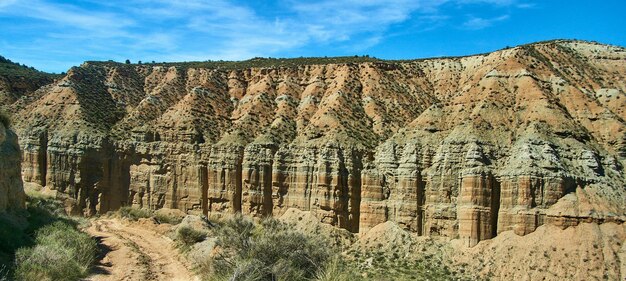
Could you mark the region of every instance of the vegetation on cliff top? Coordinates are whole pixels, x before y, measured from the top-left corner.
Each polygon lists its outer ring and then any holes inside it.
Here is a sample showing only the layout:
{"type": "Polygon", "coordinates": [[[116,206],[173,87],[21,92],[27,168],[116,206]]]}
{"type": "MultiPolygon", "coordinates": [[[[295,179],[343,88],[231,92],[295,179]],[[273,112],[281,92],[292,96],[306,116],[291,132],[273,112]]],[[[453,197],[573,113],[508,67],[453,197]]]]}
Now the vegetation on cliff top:
{"type": "Polygon", "coordinates": [[[21,64],[12,61],[0,55],[0,77],[4,77],[11,80],[26,78],[45,83],[46,82],[48,83],[63,75],[44,72],[38,70],[31,66],[31,67],[21,64]]]}
{"type": "Polygon", "coordinates": [[[125,63],[110,61],[87,61],[86,64],[93,64],[119,67],[126,66],[146,65],[153,66],[195,68],[225,69],[230,70],[253,68],[265,68],[288,67],[293,67],[305,65],[336,64],[371,62],[382,62],[384,61],[373,57],[367,56],[321,57],[310,57],[288,58],[266,58],[258,57],[247,60],[239,61],[222,61],[224,60],[214,61],[180,62],[150,62],[131,64],[129,61],[125,63]]]}
{"type": "MultiPolygon", "coordinates": [[[[268,68],[295,67],[309,65],[342,64],[372,62],[387,64],[391,64],[404,62],[419,61],[435,59],[453,59],[481,55],[487,55],[488,53],[475,54],[460,56],[447,56],[413,59],[405,59],[393,60],[382,59],[367,55],[344,56],[330,57],[304,57],[288,58],[256,57],[248,60],[236,61],[214,60],[182,62],[144,62],[140,61],[133,63],[128,59],[123,62],[117,62],[112,60],[106,61],[85,61],[86,64],[122,67],[134,67],[140,65],[188,68],[205,68],[214,69],[237,70],[252,68],[268,68]]],[[[526,47],[534,45],[559,42],[588,42],[574,39],[555,39],[530,43],[521,45],[518,47],[526,47]]],[[[511,49],[509,45],[502,49],[511,49]]],[[[600,44],[591,40],[589,43],[600,44]]]]}

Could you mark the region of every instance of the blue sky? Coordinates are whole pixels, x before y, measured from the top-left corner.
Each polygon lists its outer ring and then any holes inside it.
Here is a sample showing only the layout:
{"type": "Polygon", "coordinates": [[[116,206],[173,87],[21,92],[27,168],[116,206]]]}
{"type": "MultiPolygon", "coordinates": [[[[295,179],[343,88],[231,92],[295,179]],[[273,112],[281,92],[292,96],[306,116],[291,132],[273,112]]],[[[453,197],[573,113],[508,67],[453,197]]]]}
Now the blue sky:
{"type": "Polygon", "coordinates": [[[591,1],[587,0],[397,0],[326,0],[312,1],[280,0],[274,1],[180,0],[110,0],[106,1],[92,0],[67,1],[45,0],[0,0],[0,55],[45,71],[61,72],[86,60],[153,61],[240,60],[258,56],[273,57],[368,55],[386,59],[405,59],[476,54],[536,41],[561,38],[592,40],[626,47],[626,0],[591,1]]]}

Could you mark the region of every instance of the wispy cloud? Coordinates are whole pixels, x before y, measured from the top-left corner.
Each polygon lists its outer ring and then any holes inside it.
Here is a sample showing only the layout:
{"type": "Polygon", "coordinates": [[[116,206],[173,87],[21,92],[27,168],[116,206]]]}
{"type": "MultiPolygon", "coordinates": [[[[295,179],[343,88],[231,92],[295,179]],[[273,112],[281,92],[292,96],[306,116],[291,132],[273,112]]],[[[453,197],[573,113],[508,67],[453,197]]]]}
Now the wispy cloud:
{"type": "Polygon", "coordinates": [[[347,1],[340,1],[327,0],[310,3],[294,3],[292,7],[296,13],[297,19],[309,33],[308,33],[312,40],[322,41],[349,40],[353,36],[361,34],[369,35],[366,41],[372,38],[377,38],[388,29],[390,25],[400,23],[406,21],[414,13],[420,11],[430,11],[445,1],[407,1],[403,0],[377,1],[370,0],[360,1],[351,0],[347,1]]]}
{"type": "Polygon", "coordinates": [[[0,9],[13,4],[17,2],[17,0],[0,0],[0,9]]]}
{"type": "Polygon", "coordinates": [[[495,5],[502,6],[507,6],[515,4],[520,1],[516,0],[458,0],[457,2],[461,4],[476,4],[478,3],[495,5]]]}
{"type": "Polygon", "coordinates": [[[472,30],[478,30],[486,28],[491,26],[495,23],[509,19],[509,15],[503,15],[498,17],[492,18],[488,18],[472,17],[463,23],[463,28],[464,28],[472,30]]]}
{"type": "Polygon", "coordinates": [[[517,3],[519,4],[515,5],[516,8],[525,9],[535,8],[536,6],[536,4],[532,3],[517,3]]]}
{"type": "Polygon", "coordinates": [[[89,36],[100,35],[119,36],[125,28],[133,24],[133,20],[127,17],[117,15],[113,13],[97,12],[82,9],[72,5],[46,2],[37,0],[23,0],[21,1],[3,1],[0,6],[4,9],[0,10],[0,14],[11,14],[41,20],[48,22],[53,23],[55,28],[63,29],[64,28],[78,29],[90,32],[89,36]]]}
{"type": "MultiPolygon", "coordinates": [[[[245,59],[255,56],[273,56],[307,46],[337,46],[356,52],[363,51],[384,41],[391,27],[413,19],[427,23],[431,29],[452,18],[439,10],[447,4],[508,6],[521,5],[517,0],[351,0],[344,1],[326,0],[311,2],[291,0],[280,0],[275,4],[281,12],[272,17],[253,3],[243,3],[225,0],[206,1],[202,0],[115,0],[111,1],[81,0],[71,4],[57,0],[0,0],[0,24],[8,24],[9,19],[28,19],[41,23],[36,27],[29,26],[32,38],[21,43],[9,42],[3,47],[17,53],[27,45],[43,54],[55,52],[58,63],[50,62],[44,69],[58,71],[83,59],[110,59],[121,60],[128,58],[163,61],[180,60],[232,59],[245,59]]],[[[495,18],[472,17],[462,25],[467,29],[483,29],[509,17],[503,16],[495,18]]],[[[26,61],[35,60],[36,52],[22,52],[26,61]]]]}

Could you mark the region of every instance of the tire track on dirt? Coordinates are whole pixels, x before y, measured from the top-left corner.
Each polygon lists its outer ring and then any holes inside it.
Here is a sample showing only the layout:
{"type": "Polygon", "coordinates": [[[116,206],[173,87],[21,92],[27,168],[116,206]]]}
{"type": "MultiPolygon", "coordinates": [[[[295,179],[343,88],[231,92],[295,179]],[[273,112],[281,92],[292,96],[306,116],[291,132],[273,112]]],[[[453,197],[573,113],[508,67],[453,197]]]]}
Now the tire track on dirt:
{"type": "Polygon", "coordinates": [[[87,233],[99,239],[104,254],[96,267],[94,274],[87,279],[92,281],[111,280],[126,280],[130,281],[139,280],[199,280],[181,261],[181,258],[170,239],[150,230],[123,224],[119,219],[100,219],[92,221],[92,225],[86,229],[87,233]]]}

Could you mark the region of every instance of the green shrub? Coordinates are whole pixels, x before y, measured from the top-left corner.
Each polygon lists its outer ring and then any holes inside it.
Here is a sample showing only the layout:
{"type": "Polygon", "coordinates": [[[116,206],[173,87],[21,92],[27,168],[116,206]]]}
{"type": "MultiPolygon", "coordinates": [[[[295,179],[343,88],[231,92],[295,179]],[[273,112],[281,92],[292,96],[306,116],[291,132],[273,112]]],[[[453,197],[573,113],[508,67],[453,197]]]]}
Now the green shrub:
{"type": "Polygon", "coordinates": [[[19,280],[77,280],[86,276],[92,263],[94,262],[97,251],[97,246],[95,241],[88,235],[79,231],[73,225],[60,221],[44,227],[37,231],[35,240],[36,242],[35,246],[31,247],[20,248],[16,254],[16,262],[15,277],[19,280]]]}
{"type": "Polygon", "coordinates": [[[333,249],[328,241],[318,237],[305,234],[294,230],[290,227],[274,219],[267,219],[256,225],[250,220],[239,216],[228,220],[216,230],[217,244],[222,252],[212,259],[209,266],[204,267],[204,274],[215,280],[310,280],[318,275],[333,255],[333,249]]]}
{"type": "Polygon", "coordinates": [[[5,213],[0,215],[0,268],[4,268],[8,277],[13,275],[15,264],[15,255],[18,249],[24,247],[30,247],[35,245],[35,239],[37,231],[43,227],[58,221],[62,221],[71,224],[75,224],[75,222],[65,215],[63,205],[59,201],[48,198],[27,196],[26,209],[17,212],[5,213]]]}
{"type": "MultiPolygon", "coordinates": [[[[51,277],[56,275],[45,272],[62,261],[59,257],[68,256],[61,248],[71,248],[72,258],[80,261],[57,269],[69,268],[73,270],[79,267],[78,273],[82,274],[80,269],[88,267],[93,259],[95,244],[87,235],[79,232],[76,228],[77,223],[74,218],[68,217],[61,202],[51,198],[29,194],[26,199],[26,209],[15,212],[0,214],[0,280],[44,280],[59,279],[51,277]],[[65,246],[52,243],[52,240],[73,241],[65,246]],[[88,265],[81,267],[80,263],[88,265]],[[78,245],[72,249],[71,245],[78,245]]],[[[76,280],[81,276],[74,278],[74,274],[63,272],[57,275],[65,275],[76,280]]],[[[61,278],[60,280],[69,280],[61,278]]]]}
{"type": "Polygon", "coordinates": [[[121,217],[136,221],[141,218],[148,218],[152,216],[152,211],[146,209],[142,209],[131,207],[125,206],[127,207],[121,207],[118,211],[121,217]]]}
{"type": "Polygon", "coordinates": [[[154,217],[157,221],[159,223],[166,223],[174,225],[180,224],[182,222],[182,218],[180,217],[168,215],[163,213],[155,212],[154,217]]]}
{"type": "Polygon", "coordinates": [[[96,242],[87,234],[79,231],[73,226],[67,223],[62,222],[58,222],[43,228],[37,232],[36,241],[37,245],[53,245],[70,250],[73,254],[73,259],[81,265],[88,267],[94,262],[95,255],[94,255],[97,250],[96,242]]]}
{"type": "Polygon", "coordinates": [[[23,228],[6,214],[2,214],[0,217],[0,268],[7,270],[13,265],[14,254],[17,249],[18,248],[29,244],[30,240],[28,236],[23,232],[23,228]]]}
{"type": "Polygon", "coordinates": [[[322,281],[346,281],[357,280],[362,279],[355,271],[352,267],[341,259],[341,256],[336,256],[327,262],[325,266],[320,270],[316,274],[315,280],[322,281]]]}
{"type": "Polygon", "coordinates": [[[71,224],[76,223],[71,218],[66,215],[63,205],[60,201],[53,199],[47,198],[27,197],[28,228],[26,232],[34,234],[37,230],[44,226],[51,224],[57,221],[63,221],[71,224]]]}
{"type": "Polygon", "coordinates": [[[226,251],[235,254],[242,254],[249,249],[255,225],[252,221],[239,215],[231,219],[226,220],[217,230],[217,244],[221,246],[226,251]]]}
{"type": "Polygon", "coordinates": [[[82,277],[81,270],[78,264],[71,259],[71,253],[66,249],[58,248],[48,245],[38,245],[32,248],[21,248],[17,251],[16,258],[17,267],[15,271],[16,280],[77,280],[82,277]]]}
{"type": "Polygon", "coordinates": [[[181,226],[177,231],[177,233],[176,240],[180,241],[184,246],[190,246],[196,243],[198,243],[206,239],[207,234],[201,231],[197,230],[196,230],[191,227],[187,226],[181,226]]]}

